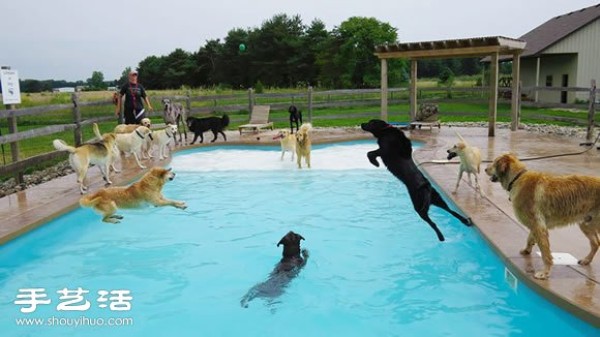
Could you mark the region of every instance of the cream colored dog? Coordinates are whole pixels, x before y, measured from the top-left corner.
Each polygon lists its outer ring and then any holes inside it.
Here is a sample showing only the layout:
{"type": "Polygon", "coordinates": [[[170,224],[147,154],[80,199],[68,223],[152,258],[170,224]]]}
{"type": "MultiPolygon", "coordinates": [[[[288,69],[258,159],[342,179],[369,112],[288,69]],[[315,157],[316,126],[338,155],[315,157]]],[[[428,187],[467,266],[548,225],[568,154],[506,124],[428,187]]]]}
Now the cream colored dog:
{"type": "Polygon", "coordinates": [[[456,134],[460,141],[454,145],[451,149],[447,150],[448,155],[447,158],[449,160],[457,156],[460,158],[460,163],[458,179],[453,193],[457,193],[458,188],[464,172],[466,172],[468,176],[469,184],[472,184],[471,178],[471,174],[473,174],[475,178],[475,186],[477,191],[481,192],[480,186],[478,180],[478,176],[480,172],[481,157],[479,148],[470,146],[457,131],[456,134]]]}
{"type": "MultiPolygon", "coordinates": [[[[142,118],[140,125],[136,124],[120,124],[115,127],[114,133],[118,134],[125,133],[131,133],[135,131],[135,129],[141,125],[146,127],[150,129],[151,127],[151,120],[148,118],[142,118]]],[[[152,135],[146,139],[146,141],[142,147],[141,151],[142,155],[141,158],[151,158],[150,152],[152,145],[152,135]]]]}
{"type": "Polygon", "coordinates": [[[104,188],[92,194],[85,196],[80,199],[81,206],[87,207],[91,207],[102,214],[104,222],[117,223],[124,217],[115,213],[120,208],[137,208],[149,204],[157,207],[162,206],[171,206],[182,209],[187,208],[185,202],[166,199],[162,194],[162,189],[165,183],[174,179],[175,175],[170,169],[155,167],[148,172],[137,182],[127,187],[116,187],[104,188]]]}
{"type": "Polygon", "coordinates": [[[296,148],[297,162],[298,168],[302,169],[301,164],[301,159],[304,157],[307,167],[311,168],[310,160],[311,150],[311,140],[309,132],[313,126],[309,123],[306,123],[301,125],[300,129],[296,132],[296,148]]]}
{"type": "MultiPolygon", "coordinates": [[[[178,130],[177,125],[168,124],[166,128],[161,130],[156,130],[152,132],[152,138],[153,136],[152,145],[158,146],[158,151],[159,159],[163,160],[168,157],[166,149],[171,141],[174,140],[175,135],[176,135],[178,130]]],[[[152,158],[153,156],[151,155],[152,149],[147,154],[152,158]]]]}
{"type": "Polygon", "coordinates": [[[523,255],[530,255],[533,246],[537,243],[541,253],[544,265],[544,270],[535,272],[534,277],[538,279],[545,279],[549,277],[553,263],[549,242],[548,229],[567,226],[571,224],[578,224],[581,230],[589,240],[591,249],[588,255],[578,262],[582,265],[589,265],[593,259],[600,245],[600,178],[577,175],[558,176],[526,169],[525,165],[512,154],[504,154],[495,159],[485,170],[493,182],[500,182],[503,188],[508,191],[516,217],[524,225],[530,230],[525,248],[519,252],[523,255]]]}
{"type": "Polygon", "coordinates": [[[281,160],[283,160],[285,152],[289,151],[291,154],[291,161],[293,161],[296,150],[296,137],[287,130],[282,130],[272,139],[275,140],[280,139],[281,151],[281,160]]]}
{"type": "MultiPolygon", "coordinates": [[[[100,139],[94,142],[84,144],[78,147],[69,146],[62,140],[56,139],[52,142],[56,150],[70,152],[69,159],[71,167],[77,172],[77,181],[80,187],[80,193],[84,194],[88,189],[84,182],[90,165],[97,165],[102,173],[104,181],[108,184],[112,184],[109,178],[109,168],[113,161],[115,153],[114,150],[116,139],[114,134],[110,133],[99,137],[100,139]]],[[[93,123],[93,127],[96,134],[100,134],[97,123],[93,123]]],[[[119,172],[117,169],[115,172],[119,172]]]]}
{"type": "Polygon", "coordinates": [[[116,134],[116,141],[115,143],[117,147],[122,153],[129,154],[133,154],[137,164],[140,168],[144,169],[146,168],[140,161],[141,154],[142,148],[146,141],[151,135],[151,130],[144,126],[138,126],[133,132],[125,134],[116,134]]]}

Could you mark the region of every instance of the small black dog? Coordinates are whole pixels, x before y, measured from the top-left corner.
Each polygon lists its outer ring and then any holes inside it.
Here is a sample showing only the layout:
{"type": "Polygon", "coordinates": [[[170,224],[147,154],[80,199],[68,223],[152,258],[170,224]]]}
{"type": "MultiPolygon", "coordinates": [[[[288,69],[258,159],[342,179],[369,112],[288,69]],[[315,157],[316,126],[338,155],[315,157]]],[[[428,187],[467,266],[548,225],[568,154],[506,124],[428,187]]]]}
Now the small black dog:
{"type": "Polygon", "coordinates": [[[210,117],[202,118],[188,117],[186,121],[189,130],[195,133],[194,139],[191,143],[193,145],[200,136],[200,143],[203,143],[203,133],[209,130],[213,132],[214,137],[211,142],[215,142],[217,138],[219,133],[223,136],[224,140],[227,141],[226,135],[224,134],[223,130],[228,126],[230,121],[228,115],[224,114],[221,118],[217,117],[210,117]]]}
{"type": "Polygon", "coordinates": [[[447,204],[427,179],[417,167],[412,158],[412,145],[410,140],[406,137],[402,131],[381,120],[374,119],[366,123],[361,124],[361,128],[366,131],[371,132],[378,140],[379,149],[367,153],[368,160],[375,166],[380,167],[376,157],[381,157],[389,171],[406,185],[414,207],[419,216],[429,224],[436,233],[440,242],[445,240],[443,235],[436,225],[429,217],[428,213],[429,209],[432,204],[448,212],[457,218],[463,223],[468,226],[472,225],[470,220],[463,217],[449,208],[447,204]]]}
{"type": "Polygon", "coordinates": [[[247,308],[249,302],[258,297],[263,298],[267,298],[271,300],[282,295],[285,287],[290,283],[292,279],[298,275],[301,269],[306,263],[309,256],[307,249],[300,249],[300,241],[305,239],[300,235],[290,230],[280,241],[276,246],[283,245],[282,258],[270,274],[267,280],[252,287],[244,296],[241,300],[241,306],[247,308]]]}
{"type": "Polygon", "coordinates": [[[302,124],[302,114],[300,110],[294,105],[291,105],[288,110],[290,114],[289,121],[290,119],[290,127],[292,135],[294,131],[293,128],[293,123],[297,124],[296,125],[296,130],[297,132],[299,128],[299,124],[302,124]]]}

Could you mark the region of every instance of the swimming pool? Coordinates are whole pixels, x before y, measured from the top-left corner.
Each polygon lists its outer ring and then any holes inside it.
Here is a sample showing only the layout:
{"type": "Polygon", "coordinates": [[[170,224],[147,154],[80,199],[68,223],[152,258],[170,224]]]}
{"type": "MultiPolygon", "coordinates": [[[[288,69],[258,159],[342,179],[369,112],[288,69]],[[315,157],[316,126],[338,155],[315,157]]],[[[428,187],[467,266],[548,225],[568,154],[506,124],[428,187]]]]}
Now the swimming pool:
{"type": "Polygon", "coordinates": [[[4,336],[278,336],[597,336],[600,331],[552,305],[520,283],[515,292],[504,280],[504,266],[474,229],[466,227],[434,206],[430,212],[447,238],[445,243],[438,242],[432,230],[413,211],[404,187],[384,169],[372,167],[364,154],[376,146],[373,141],[318,146],[313,151],[312,170],[297,170],[287,156],[282,163],[278,148],[226,147],[205,148],[178,153],[171,165],[178,176],[164,188],[165,196],[188,202],[189,209],[158,208],[124,211],[125,219],[118,225],[104,224],[90,209],[78,209],[56,219],[38,229],[0,247],[0,334],[4,336]],[[290,229],[305,236],[302,246],[311,252],[307,265],[275,301],[256,299],[242,309],[240,299],[255,284],[264,280],[282,255],[276,244],[290,229]],[[38,305],[35,311],[26,315],[14,302],[20,288],[44,288],[52,303],[38,305]],[[83,311],[58,311],[59,289],[88,289],[84,297],[91,305],[83,311]],[[130,310],[118,311],[100,307],[98,291],[131,290],[130,310]],[[17,325],[26,318],[41,318],[45,325],[17,325]],[[90,326],[109,322],[134,322],[125,326],[90,326]],[[81,326],[56,326],[64,322],[81,326]],[[50,327],[49,319],[57,318],[50,327]]]}

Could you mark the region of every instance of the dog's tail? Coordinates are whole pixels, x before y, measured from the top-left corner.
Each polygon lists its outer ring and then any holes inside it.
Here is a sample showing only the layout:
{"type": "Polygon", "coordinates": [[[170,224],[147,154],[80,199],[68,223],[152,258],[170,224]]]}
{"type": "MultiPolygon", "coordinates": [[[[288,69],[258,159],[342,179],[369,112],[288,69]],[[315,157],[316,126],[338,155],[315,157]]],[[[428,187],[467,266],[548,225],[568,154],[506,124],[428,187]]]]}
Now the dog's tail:
{"type": "Polygon", "coordinates": [[[63,140],[59,139],[55,139],[53,142],[53,145],[56,150],[61,151],[67,151],[71,153],[75,153],[76,152],[76,148],[65,143],[63,140]]]}
{"type": "Polygon", "coordinates": [[[458,131],[455,131],[456,136],[464,143],[466,144],[467,143],[465,139],[462,137],[458,131]]]}
{"type": "Polygon", "coordinates": [[[82,197],[79,202],[81,206],[86,207],[94,207],[101,199],[101,197],[96,195],[97,194],[93,194],[91,195],[87,195],[82,197]]]}
{"type": "Polygon", "coordinates": [[[312,124],[310,123],[305,123],[303,124],[302,124],[298,132],[301,133],[308,133],[308,131],[312,129],[312,124]]]}
{"type": "Polygon", "coordinates": [[[230,119],[228,115],[226,114],[225,113],[222,117],[222,125],[223,127],[227,127],[229,125],[230,121],[230,119]]]}
{"type": "Polygon", "coordinates": [[[93,123],[93,130],[94,134],[97,138],[101,139],[103,138],[98,126],[97,123],[93,123]]]}

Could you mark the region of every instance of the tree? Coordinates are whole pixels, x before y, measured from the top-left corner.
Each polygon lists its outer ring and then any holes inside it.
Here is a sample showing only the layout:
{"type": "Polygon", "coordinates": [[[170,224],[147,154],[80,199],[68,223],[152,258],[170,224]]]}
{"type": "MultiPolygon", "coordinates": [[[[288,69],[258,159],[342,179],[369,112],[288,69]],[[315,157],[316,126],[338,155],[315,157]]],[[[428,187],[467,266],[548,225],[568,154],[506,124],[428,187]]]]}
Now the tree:
{"type": "Polygon", "coordinates": [[[90,90],[105,90],[107,87],[104,82],[104,76],[102,72],[98,71],[94,71],[92,74],[91,78],[87,79],[87,86],[88,84],[90,90]]]}
{"type": "Polygon", "coordinates": [[[128,83],[128,78],[129,74],[131,71],[132,70],[131,67],[126,67],[122,72],[121,76],[120,77],[117,81],[117,87],[120,87],[128,83]]]}
{"type": "Polygon", "coordinates": [[[375,45],[397,42],[397,30],[387,23],[380,22],[376,18],[352,17],[337,26],[332,33],[333,37],[327,49],[320,56],[321,64],[325,67],[324,74],[327,82],[340,84],[344,87],[360,88],[365,87],[377,87],[380,83],[380,64],[378,58],[373,54],[375,45]],[[339,81],[330,76],[341,76],[339,81]]]}

